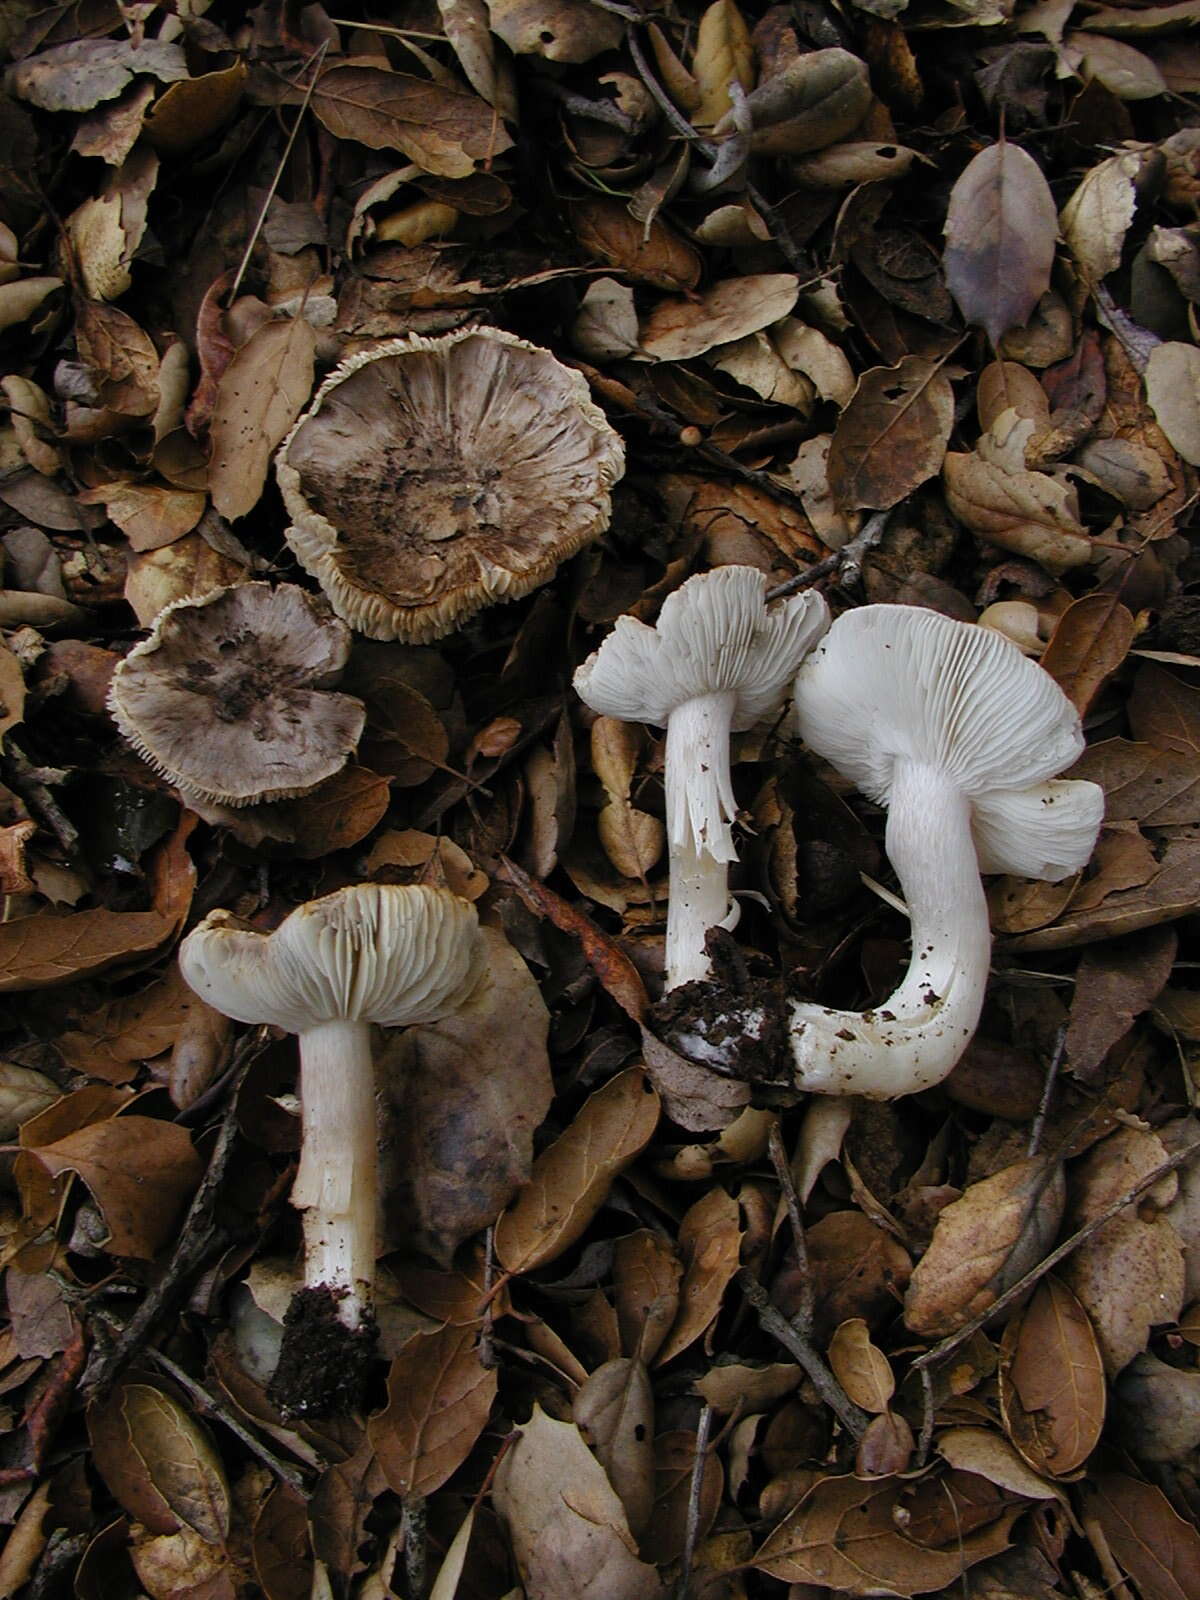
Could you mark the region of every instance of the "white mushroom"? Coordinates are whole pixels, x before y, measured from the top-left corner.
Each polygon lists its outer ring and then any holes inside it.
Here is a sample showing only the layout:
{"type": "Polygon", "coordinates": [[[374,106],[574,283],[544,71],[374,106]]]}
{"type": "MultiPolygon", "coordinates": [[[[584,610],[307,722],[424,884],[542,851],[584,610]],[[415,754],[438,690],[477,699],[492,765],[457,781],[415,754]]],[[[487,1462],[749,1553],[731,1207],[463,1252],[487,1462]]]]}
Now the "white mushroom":
{"type": "Polygon", "coordinates": [[[474,906],[441,888],[362,884],[297,907],[270,936],[247,928],[225,911],[212,912],[182,943],[179,960],[185,981],[211,1006],[238,1021],[274,1026],[299,1035],[303,1145],[291,1202],[304,1213],[305,1291],[293,1304],[288,1331],[303,1345],[305,1324],[327,1330],[333,1320],[343,1329],[341,1371],[320,1372],[330,1353],[326,1346],[315,1361],[302,1350],[293,1354],[303,1378],[289,1385],[288,1407],[292,1412],[319,1411],[370,1351],[374,1330],[371,1306],[375,1266],[377,1165],[375,1095],[370,1042],[370,1024],[395,1027],[434,1022],[460,1007],[482,977],[483,950],[474,906]]]}
{"type": "Polygon", "coordinates": [[[670,871],[666,956],[668,988],[709,976],[704,938],[711,927],[724,923],[729,913],[728,864],[737,859],[730,824],[737,810],[731,783],[729,746],[731,731],[744,731],[780,708],[797,665],[828,625],[828,609],[821,595],[806,592],[767,606],[765,576],[752,567],[726,566],[690,579],[664,601],[656,629],[623,615],[603,644],[577,671],[573,684],[583,700],[597,712],[626,720],[647,722],[667,728],[665,779],[670,871]]]}
{"type": "Polygon", "coordinates": [[[800,732],[807,744],[872,799],[888,807],[886,846],[912,916],[912,954],[908,971],[896,991],[876,1009],[858,1014],[795,1001],[788,1012],[797,1089],[892,1098],[939,1083],[954,1066],[977,1028],[989,972],[991,934],[980,872],[1007,872],[1056,882],[1082,868],[1091,855],[1103,814],[1103,791],[1094,783],[1053,779],[1080,755],[1084,744],[1078,714],[1053,679],[1000,634],[918,608],[875,604],[842,615],[797,674],[795,696],[800,732]]]}

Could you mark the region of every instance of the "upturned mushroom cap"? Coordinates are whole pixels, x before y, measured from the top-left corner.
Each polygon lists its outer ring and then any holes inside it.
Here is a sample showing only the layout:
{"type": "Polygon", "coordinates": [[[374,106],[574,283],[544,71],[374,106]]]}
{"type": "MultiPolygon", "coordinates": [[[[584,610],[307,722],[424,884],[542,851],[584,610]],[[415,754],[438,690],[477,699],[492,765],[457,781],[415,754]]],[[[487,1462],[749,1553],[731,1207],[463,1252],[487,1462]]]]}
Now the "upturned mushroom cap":
{"type": "Polygon", "coordinates": [[[304,794],[344,767],[361,734],[366,711],[356,698],[328,691],[347,660],[351,634],[319,601],[292,584],[274,588],[256,581],[171,603],[159,615],[150,634],[115,668],[108,705],[120,731],[149,765],[198,801],[237,807],[304,794]]]}
{"type": "Polygon", "coordinates": [[[226,910],[213,911],[183,942],[178,955],[186,983],[207,1003],[233,1019],[301,1033],[328,1021],[365,1022],[391,1027],[433,1022],[458,1008],[482,977],[483,947],[475,907],[447,890],[429,886],[354,885],[296,908],[270,936],[246,928],[226,910]]]}
{"type": "Polygon", "coordinates": [[[767,578],[754,567],[731,565],[691,577],[665,600],[655,627],[621,615],[601,647],[578,668],[573,683],[581,698],[595,711],[625,720],[664,726],[673,711],[687,701],[715,693],[732,692],[736,697],[731,727],[743,732],[779,706],[800,660],[828,626],[828,608],[822,596],[812,590],[766,605],[767,578]]]}
{"type": "Polygon", "coordinates": [[[292,522],[287,538],[305,568],[321,583],[335,610],[355,629],[374,638],[429,642],[495,601],[516,599],[549,579],[559,564],[608,526],[611,488],[625,467],[621,441],[590,397],[585,379],[543,350],[497,328],[481,326],[434,338],[398,338],[350,358],[333,372],[281,447],[276,460],[277,477],[292,522]]]}
{"type": "Polygon", "coordinates": [[[1054,779],[1084,751],[1079,715],[1053,679],[1001,634],[921,608],[872,604],[841,615],[799,670],[794,689],[801,738],[871,799],[888,805],[896,761],[905,760],[936,767],[972,802],[972,828],[980,869],[1057,880],[1081,869],[1090,856],[1103,813],[1103,792],[1095,783],[1054,779]]]}

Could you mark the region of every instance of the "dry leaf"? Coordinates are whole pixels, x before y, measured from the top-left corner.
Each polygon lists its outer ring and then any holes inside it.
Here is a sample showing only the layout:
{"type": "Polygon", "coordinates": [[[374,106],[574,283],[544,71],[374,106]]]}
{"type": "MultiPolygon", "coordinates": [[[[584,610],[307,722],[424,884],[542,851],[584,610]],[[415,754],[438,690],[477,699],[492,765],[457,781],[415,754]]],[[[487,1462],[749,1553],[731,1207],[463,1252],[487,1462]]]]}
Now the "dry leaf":
{"type": "Polygon", "coordinates": [[[981,1312],[1047,1253],[1056,1236],[1065,1205],[1065,1185],[1060,1161],[1032,1158],[1018,1162],[973,1185],[939,1213],[930,1246],[914,1270],[905,1303],[905,1325],[923,1336],[937,1338],[953,1332],[981,1312]]]}
{"type": "Polygon", "coordinates": [[[389,1365],[387,1407],[369,1420],[368,1435],[390,1489],[402,1496],[429,1495],[442,1486],[468,1456],[486,1423],[497,1391],[497,1373],[479,1364],[476,1327],[449,1325],[430,1333],[416,1333],[389,1365]]]}
{"type": "Polygon", "coordinates": [[[1144,157],[1141,151],[1128,151],[1101,162],[1087,173],[1062,210],[1060,220],[1063,236],[1083,271],[1094,282],[1098,282],[1119,266],[1125,238],[1136,207],[1136,184],[1142,170],[1144,157]]]}
{"type": "Polygon", "coordinates": [[[791,273],[774,273],[723,280],[692,300],[661,300],[642,325],[641,347],[644,353],[660,361],[689,360],[714,348],[746,337],[785,317],[795,304],[800,281],[791,273]]]}
{"type": "Polygon", "coordinates": [[[954,417],[954,394],[940,364],[917,356],[906,356],[896,367],[872,368],[861,376],[851,400],[838,418],[828,456],[829,481],[836,503],[843,509],[889,509],[940,470],[954,417]]]}
{"type": "Polygon", "coordinates": [[[1050,1274],[1039,1283],[1031,1300],[1005,1330],[1000,1378],[1000,1398],[1006,1431],[1021,1454],[1035,1470],[1057,1476],[1073,1474],[1082,1466],[1099,1440],[1104,1423],[1107,1393],[1103,1363],[1087,1313],[1074,1295],[1059,1279],[1050,1274]]]}
{"type": "Polygon", "coordinates": [[[622,1350],[650,1365],[675,1321],[678,1309],[682,1265],[673,1245],[660,1235],[649,1230],[639,1230],[616,1241],[613,1266],[616,1310],[622,1350]]]}
{"type": "Polygon", "coordinates": [[[495,1242],[497,1257],[510,1273],[527,1272],[554,1259],[578,1239],[603,1204],[614,1179],[640,1153],[654,1133],[659,1113],[658,1098],[643,1072],[634,1069],[622,1073],[588,1099],[569,1128],[535,1160],[530,1183],[496,1225],[495,1242]]]}
{"type": "Polygon", "coordinates": [[[1090,562],[1095,552],[1086,530],[1079,520],[1074,489],[1042,472],[1010,471],[976,453],[946,453],[943,468],[947,502],[955,516],[985,540],[1038,562],[1056,576],[1090,562]]]}
{"type": "Polygon", "coordinates": [[[1144,1600],[1191,1600],[1200,1590],[1200,1534],[1192,1524],[1181,1519],[1159,1489],[1118,1473],[1105,1473],[1087,1489],[1087,1507],[1100,1524],[1114,1557],[1136,1585],[1144,1600]]]}
{"type": "Polygon", "coordinates": [[[80,38],[28,57],[11,70],[11,87],[17,96],[47,111],[83,111],[121,94],[137,74],[145,74],[167,83],[190,76],[182,45],[143,39],[80,38]]]}
{"type": "Polygon", "coordinates": [[[746,105],[753,125],[752,150],[759,155],[803,155],[848,137],[864,118],[871,101],[870,81],[865,63],[852,53],[837,47],[800,53],[778,72],[766,78],[747,98],[746,105]]]}
{"type": "Polygon", "coordinates": [[[556,62],[582,63],[621,44],[622,26],[619,17],[583,0],[488,0],[492,29],[515,54],[535,54],[556,62]]]}
{"type": "Polygon", "coordinates": [[[316,337],[310,324],[303,318],[266,322],[238,349],[221,376],[211,423],[209,485],[215,507],[231,521],[249,512],[259,502],[273,453],[308,401],[312,387],[316,337]]]}
{"type": "Polygon", "coordinates": [[[172,935],[172,923],[156,911],[117,913],[98,908],[61,917],[42,913],[0,925],[0,993],[47,988],[98,975],[123,962],[150,954],[161,947],[172,935]]]}
{"type": "Polygon", "coordinates": [[[1112,940],[1084,951],[1078,967],[1063,1055],[1072,1074],[1087,1084],[1096,1081],[1109,1050],[1131,1029],[1135,1018],[1150,1009],[1170,976],[1176,956],[1177,938],[1173,928],[1152,928],[1123,940],[1112,940]]]}
{"type": "Polygon", "coordinates": [[[89,1411],[88,1422],[97,1467],[115,1498],[138,1520],[158,1534],[172,1534],[185,1524],[210,1543],[221,1544],[229,1533],[231,1514],[230,1495],[224,1472],[209,1435],[168,1393],[146,1383],[125,1381],[89,1411]]]}
{"type": "Polygon", "coordinates": [[[1135,738],[1146,741],[1164,751],[1174,751],[1200,757],[1200,689],[1150,661],[1139,667],[1128,706],[1129,719],[1135,738]]]}
{"type": "MultiPolygon", "coordinates": [[[[703,264],[697,251],[659,218],[653,219],[647,227],[633,219],[625,205],[613,197],[594,195],[573,203],[567,211],[581,248],[599,261],[637,280],[671,291],[690,290],[700,279],[703,264]]],[[[0,297],[0,322],[3,307],[0,297]]]]}
{"type": "Polygon", "coordinates": [[[1151,351],[1145,372],[1146,395],[1157,421],[1173,448],[1191,465],[1200,465],[1200,349],[1193,345],[1170,341],[1158,345],[1151,351]]]}
{"type": "Polygon", "coordinates": [[[1102,784],[1106,798],[1105,812],[1107,821],[1131,820],[1149,827],[1165,827],[1174,824],[1188,824],[1200,819],[1200,756],[1150,743],[1134,743],[1121,739],[1110,739],[1089,747],[1069,775],[1074,778],[1083,778],[1102,784]]]}
{"type": "Polygon", "coordinates": [[[336,138],[353,140],[375,149],[397,149],[428,172],[450,179],[471,176],[477,164],[511,148],[512,141],[493,108],[473,93],[406,74],[381,69],[373,60],[346,60],[323,70],[312,99],[312,111],[336,138]]]}
{"type": "Polygon", "coordinates": [[[571,1417],[606,1472],[623,1505],[631,1532],[638,1538],[645,1532],[654,1504],[654,1402],[649,1375],[643,1360],[623,1357],[600,1364],[574,1396],[571,1417]]]}
{"type": "Polygon", "coordinates": [[[664,1591],[655,1570],[638,1559],[624,1510],[601,1466],[574,1425],[553,1421],[537,1406],[495,1473],[494,1494],[496,1509],[507,1524],[528,1600],[562,1600],[567,1594],[581,1600],[658,1600],[664,1591]]]}
{"type": "Polygon", "coordinates": [[[716,1186],[692,1205],[679,1226],[679,1247],[684,1263],[679,1309],[674,1323],[655,1359],[656,1366],[668,1362],[702,1336],[719,1314],[725,1291],[738,1270],[742,1232],[738,1200],[716,1186]]]}
{"type": "Polygon", "coordinates": [[[1061,616],[1041,659],[1041,665],[1054,678],[1082,715],[1104,683],[1123,662],[1136,636],[1133,614],[1111,594],[1097,593],[1075,600],[1061,616]]]}
{"type": "Polygon", "coordinates": [[[713,0],[700,18],[691,70],[700,96],[691,117],[696,127],[707,128],[718,122],[731,108],[730,84],[736,84],[744,91],[749,91],[754,85],[754,52],[749,30],[734,0],[713,0]]]}
{"type": "Polygon", "coordinates": [[[881,1414],[887,1410],[894,1392],[895,1382],[889,1363],[881,1350],[872,1342],[867,1324],[862,1318],[852,1318],[838,1326],[829,1347],[829,1364],[847,1396],[865,1411],[881,1414]]]}
{"type": "Polygon", "coordinates": [[[1017,145],[1003,139],[980,152],[963,171],[951,191],[945,227],[944,269],[947,285],[966,321],[983,326],[994,347],[1010,329],[1023,326],[1049,285],[1058,231],[1057,215],[1050,188],[1034,158],[1017,145]]]}

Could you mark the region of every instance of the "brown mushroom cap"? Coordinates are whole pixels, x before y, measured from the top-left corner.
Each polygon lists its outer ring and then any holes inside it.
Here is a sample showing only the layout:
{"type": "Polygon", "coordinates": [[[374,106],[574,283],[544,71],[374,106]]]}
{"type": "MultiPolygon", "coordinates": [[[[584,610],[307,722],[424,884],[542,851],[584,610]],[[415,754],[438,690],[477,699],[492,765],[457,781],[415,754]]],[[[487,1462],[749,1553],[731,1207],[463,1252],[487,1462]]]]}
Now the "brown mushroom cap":
{"type": "Polygon", "coordinates": [[[147,762],[188,795],[209,803],[238,807],[304,794],[341,769],[358,742],[366,715],[360,701],[328,690],[347,660],[351,636],[344,624],[327,614],[323,602],[295,586],[255,582],[215,590],[202,597],[175,602],[160,613],[148,638],[133,649],[115,671],[108,706],[121,732],[147,762]]]}
{"type": "Polygon", "coordinates": [[[351,358],[334,370],[275,458],[278,479],[292,523],[287,538],[303,565],[321,584],[337,613],[357,630],[375,638],[428,643],[494,601],[516,599],[549,579],[559,564],[608,526],[611,488],[624,469],[622,442],[590,398],[586,381],[546,351],[494,327],[464,329],[438,338],[399,338],[351,358]]]}

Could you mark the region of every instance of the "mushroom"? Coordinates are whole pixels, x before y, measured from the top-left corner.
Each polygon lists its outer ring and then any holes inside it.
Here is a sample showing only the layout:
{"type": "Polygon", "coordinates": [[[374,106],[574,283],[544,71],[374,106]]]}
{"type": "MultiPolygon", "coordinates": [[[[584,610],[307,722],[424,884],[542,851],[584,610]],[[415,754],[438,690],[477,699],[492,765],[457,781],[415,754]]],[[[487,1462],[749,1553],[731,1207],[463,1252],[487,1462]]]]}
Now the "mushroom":
{"type": "Polygon", "coordinates": [[[474,326],[433,339],[411,335],[354,355],[329,376],[278,452],[275,471],[292,524],[286,537],[303,565],[319,581],[339,616],[372,638],[420,643],[438,638],[494,601],[516,599],[549,579],[559,564],[608,526],[611,487],[624,470],[623,446],[590,396],[586,380],[547,352],[497,328],[474,326]]]}
{"type": "Polygon", "coordinates": [[[184,979],[210,1006],[239,1022],[272,1025],[299,1036],[303,1144],[291,1203],[303,1212],[305,1245],[304,1288],[291,1304],[273,1396],[292,1414],[317,1413],[356,1399],[373,1342],[372,1289],[375,1271],[377,1161],[375,1095],[369,1027],[398,1027],[437,1021],[465,1003],[484,973],[483,947],[474,906],[449,891],[426,886],[382,886],[368,883],[349,887],[296,908],[269,936],[256,932],[221,909],[212,913],[182,942],[179,958],[184,979]]]}
{"type": "Polygon", "coordinates": [[[121,733],[151,766],[197,802],[238,807],[305,794],[343,767],[362,733],[366,711],[358,699],[328,691],[346,662],[351,636],[344,624],[328,614],[325,604],[296,586],[249,582],[169,604],[159,613],[150,635],[115,668],[107,704],[121,733]]]}
{"type": "Polygon", "coordinates": [[[754,567],[726,566],[691,578],[665,600],[655,628],[627,616],[620,617],[603,645],[577,670],[573,684],[584,702],[601,714],[667,727],[665,784],[670,873],[666,949],[667,988],[709,976],[705,937],[711,927],[725,923],[729,913],[728,864],[737,859],[730,824],[736,813],[730,770],[730,734],[746,730],[780,708],[800,660],[828,626],[828,609],[822,596],[810,591],[767,605],[765,576],[754,567]]]}
{"type": "Polygon", "coordinates": [[[889,999],[865,1013],[832,1010],[806,1001],[791,1003],[788,1016],[796,1089],[889,1099],[934,1085],[951,1071],[977,1028],[989,973],[991,934],[980,872],[1005,872],[1056,882],[1083,868],[1092,853],[1103,814],[1104,793],[1095,783],[1054,779],[1081,754],[1084,744],[1078,713],[1052,678],[999,633],[922,608],[872,604],[842,615],[797,674],[794,703],[803,740],[873,800],[888,807],[885,843],[911,913],[912,955],[905,977],[889,999]]]}

